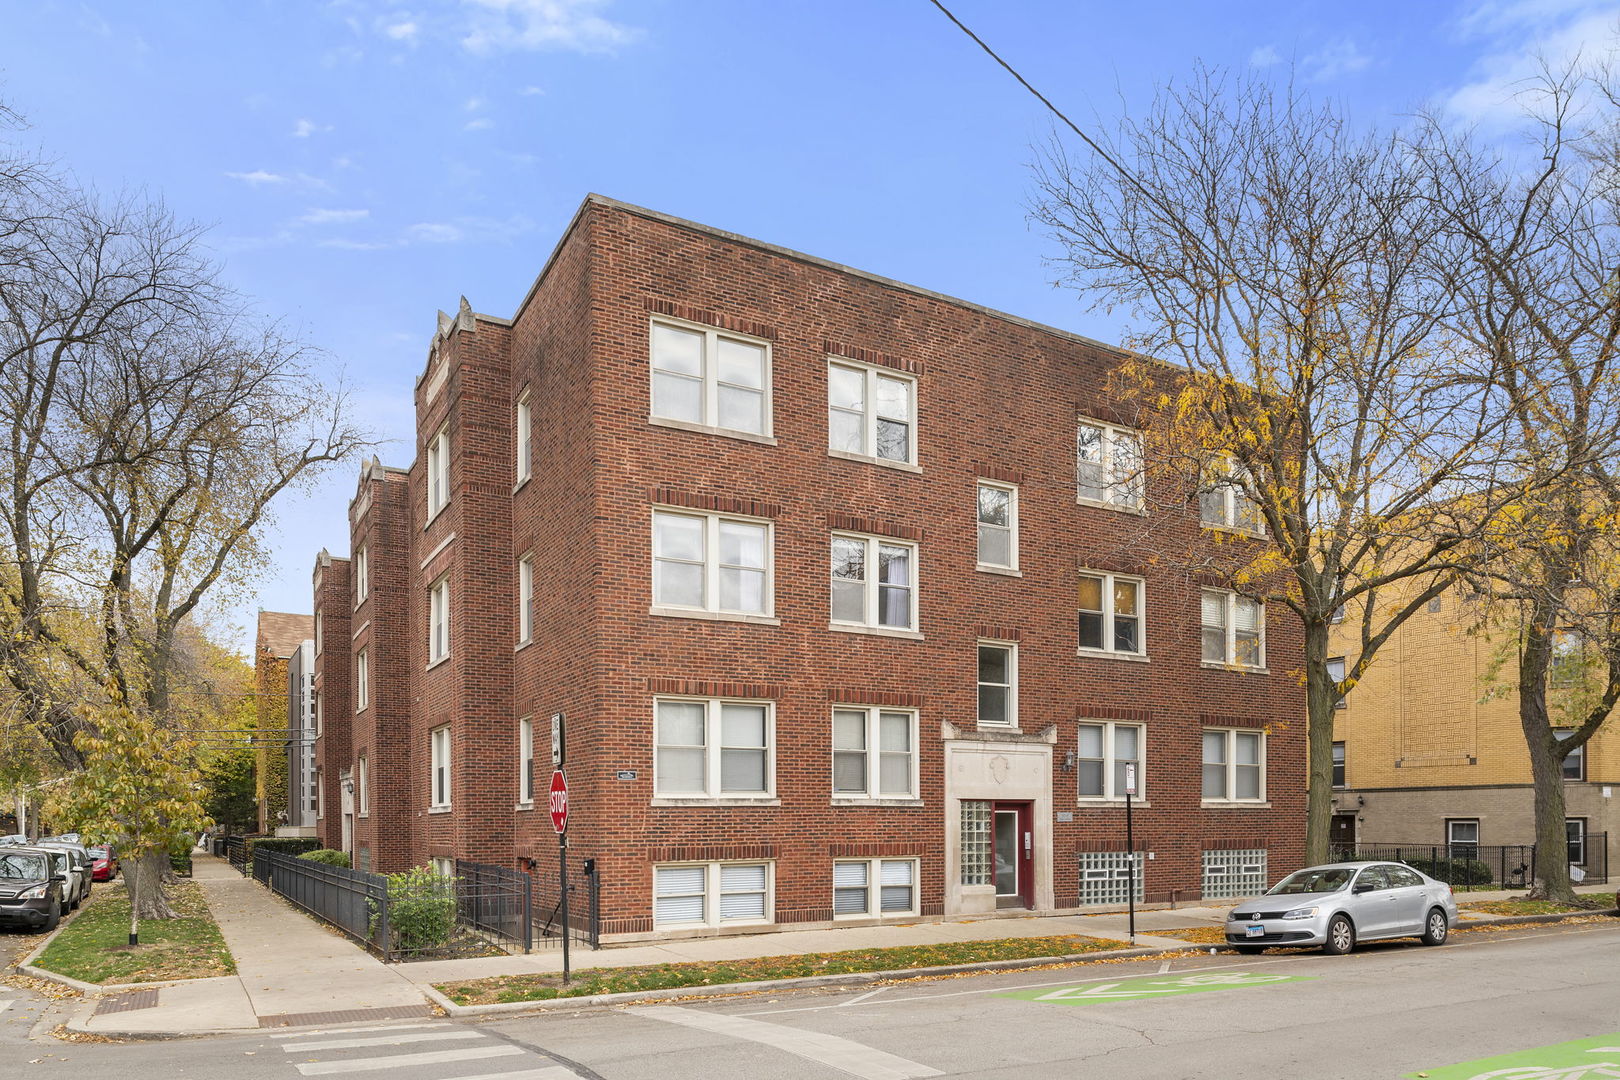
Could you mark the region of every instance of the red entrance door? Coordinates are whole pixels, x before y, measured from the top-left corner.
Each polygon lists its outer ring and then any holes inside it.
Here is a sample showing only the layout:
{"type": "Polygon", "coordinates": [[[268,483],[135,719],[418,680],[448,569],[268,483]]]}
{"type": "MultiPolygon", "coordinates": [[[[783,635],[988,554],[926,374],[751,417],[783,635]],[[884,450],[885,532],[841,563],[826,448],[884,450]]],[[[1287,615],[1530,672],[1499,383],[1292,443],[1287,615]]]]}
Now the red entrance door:
{"type": "Polygon", "coordinates": [[[992,851],[998,907],[1033,907],[1033,849],[1031,803],[998,803],[993,804],[992,851]]]}

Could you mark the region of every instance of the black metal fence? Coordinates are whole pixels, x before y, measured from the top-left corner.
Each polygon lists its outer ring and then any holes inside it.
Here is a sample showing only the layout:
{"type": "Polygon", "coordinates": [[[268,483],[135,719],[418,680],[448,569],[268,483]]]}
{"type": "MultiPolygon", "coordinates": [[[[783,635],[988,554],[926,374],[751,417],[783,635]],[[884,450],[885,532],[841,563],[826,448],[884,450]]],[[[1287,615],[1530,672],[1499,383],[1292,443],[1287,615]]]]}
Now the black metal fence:
{"type": "MultiPolygon", "coordinates": [[[[572,934],[571,942],[594,949],[600,949],[601,923],[601,882],[594,859],[586,858],[570,868],[568,924],[572,934]]],[[[561,947],[563,928],[561,897],[557,871],[542,871],[533,877],[532,918],[532,942],[534,947],[561,947]]]]}
{"type": "MultiPolygon", "coordinates": [[[[1376,859],[1402,862],[1456,888],[1528,889],[1535,880],[1538,854],[1536,845],[1408,844],[1359,843],[1352,845],[1334,845],[1333,857],[1337,859],[1376,859]]],[[[1577,850],[1574,845],[1558,854],[1567,858],[1579,856],[1581,861],[1570,863],[1583,884],[1603,884],[1609,881],[1607,835],[1603,833],[1587,833],[1577,850]]]]}
{"type": "Polygon", "coordinates": [[[263,849],[254,851],[252,865],[253,877],[273,892],[389,959],[388,899],[385,880],[381,876],[301,859],[284,853],[263,849]]]}
{"type": "Polygon", "coordinates": [[[454,892],[457,922],[475,932],[487,935],[497,943],[509,942],[523,947],[525,953],[532,948],[533,930],[531,915],[532,880],[527,874],[497,866],[461,860],[454,862],[454,892]]]}
{"type": "Polygon", "coordinates": [[[242,836],[226,836],[215,839],[215,855],[226,858],[230,865],[244,875],[249,874],[249,868],[247,863],[248,855],[245,840],[242,836]]]}

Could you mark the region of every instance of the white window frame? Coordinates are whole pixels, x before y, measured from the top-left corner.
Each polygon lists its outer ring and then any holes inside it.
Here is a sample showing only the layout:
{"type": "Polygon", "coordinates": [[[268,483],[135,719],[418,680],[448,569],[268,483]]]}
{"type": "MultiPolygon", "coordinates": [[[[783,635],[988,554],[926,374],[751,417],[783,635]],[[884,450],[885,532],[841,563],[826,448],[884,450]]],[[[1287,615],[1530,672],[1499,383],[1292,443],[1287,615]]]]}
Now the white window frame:
{"type": "Polygon", "coordinates": [[[978,479],[976,487],[976,517],[978,536],[976,563],[978,569],[996,571],[1017,571],[1019,567],[1019,492],[1017,485],[982,479],[978,479]],[[1008,524],[1004,526],[988,523],[982,518],[982,499],[985,488],[1008,494],[1008,524]],[[1009,558],[1005,564],[986,560],[983,539],[986,529],[1005,531],[1008,537],[1009,558]]]}
{"type": "Polygon", "coordinates": [[[654,864],[651,870],[651,913],[655,929],[702,927],[771,925],[775,923],[774,910],[775,861],[767,859],[757,860],[729,860],[706,862],[689,861],[654,864]],[[659,870],[702,867],[704,871],[703,914],[702,920],[659,921],[657,911],[659,870]],[[764,917],[759,919],[722,919],[720,914],[723,867],[764,867],[764,917]]]}
{"type": "Polygon", "coordinates": [[[528,645],[533,639],[534,629],[534,564],[532,555],[526,555],[518,561],[518,646],[528,645]]]}
{"type": "Polygon", "coordinates": [[[520,486],[532,477],[533,464],[532,413],[530,402],[530,392],[526,387],[517,399],[515,407],[515,485],[520,486]]]}
{"type": "MultiPolygon", "coordinates": [[[[884,366],[869,364],[843,357],[828,357],[828,451],[830,455],[884,465],[918,467],[918,437],[920,426],[918,380],[913,374],[884,366]],[[831,403],[831,372],[835,367],[859,374],[863,377],[862,436],[860,451],[850,451],[832,446],[831,403]],[[908,425],[907,456],[903,458],[880,456],[877,451],[877,434],[880,419],[902,422],[892,417],[880,417],[877,404],[877,383],[881,377],[906,385],[909,416],[904,422],[908,425]]],[[[855,410],[839,407],[836,411],[855,414],[855,410]]]]}
{"type": "Polygon", "coordinates": [[[315,727],[315,734],[317,738],[323,736],[323,700],[324,694],[316,691],[312,696],[315,727]]]}
{"type": "Polygon", "coordinates": [[[915,917],[919,914],[920,872],[920,859],[913,857],[879,858],[835,859],[833,863],[833,917],[835,921],[857,920],[868,921],[892,918],[915,917]],[[911,902],[906,909],[883,910],[882,905],[883,871],[886,864],[909,865],[911,902]],[[837,907],[838,891],[851,890],[855,887],[837,885],[838,868],[843,865],[861,865],[865,867],[865,908],[858,912],[838,912],[837,907]]]}
{"type": "MultiPolygon", "coordinates": [[[[1585,782],[1587,778],[1586,763],[1586,749],[1591,745],[1589,741],[1574,749],[1561,762],[1561,778],[1566,782],[1585,782]],[[1573,758],[1576,762],[1578,771],[1577,776],[1570,776],[1565,771],[1573,758]]],[[[1574,736],[1574,728],[1559,728],[1552,731],[1554,736],[1559,742],[1574,736]]]]}
{"type": "Polygon", "coordinates": [[[1200,590],[1200,651],[1201,661],[1204,666],[1258,671],[1265,671],[1267,666],[1266,651],[1266,605],[1262,599],[1244,596],[1230,590],[1205,588],[1200,590]],[[1255,664],[1248,664],[1237,661],[1236,605],[1240,597],[1255,604],[1257,609],[1257,656],[1255,664]],[[1225,659],[1211,660],[1203,657],[1203,630],[1217,628],[1212,624],[1203,623],[1203,600],[1204,596],[1221,596],[1223,605],[1224,624],[1221,628],[1224,632],[1225,659]]]}
{"type": "MultiPolygon", "coordinates": [[[[776,741],[775,736],[775,703],[769,700],[734,698],[713,698],[661,695],[653,699],[653,722],[654,800],[754,802],[775,800],[776,741]],[[704,709],[705,786],[703,790],[681,791],[663,789],[658,762],[660,747],[658,725],[659,706],[668,703],[700,704],[704,709]],[[727,705],[764,709],[765,743],[764,790],[724,790],[721,786],[723,753],[727,749],[722,742],[722,708],[727,705]]],[[[757,750],[752,746],[734,749],[757,750]]]]}
{"type": "Polygon", "coordinates": [[[316,610],[314,614],[313,636],[314,640],[314,655],[318,656],[322,654],[324,642],[324,621],[322,611],[316,610]]]}
{"type": "Polygon", "coordinates": [[[442,878],[450,879],[455,876],[454,867],[455,859],[448,857],[437,856],[429,858],[429,864],[435,874],[442,878]]]}
{"type": "Polygon", "coordinates": [[[449,580],[446,574],[433,583],[429,589],[429,668],[447,659],[451,653],[449,580]]]}
{"type": "Polygon", "coordinates": [[[651,577],[649,584],[653,612],[664,614],[681,614],[704,613],[743,619],[774,620],[774,540],[774,523],[769,519],[738,515],[716,514],[662,506],[654,506],[650,524],[651,577]],[[658,527],[660,519],[672,517],[704,521],[703,604],[694,606],[675,604],[660,600],[658,594],[659,562],[664,561],[684,563],[688,561],[660,558],[658,550],[658,527]],[[761,611],[720,607],[721,588],[720,530],[725,523],[764,529],[765,561],[761,611]]]}
{"type": "Polygon", "coordinates": [[[1076,502],[1081,504],[1137,513],[1142,513],[1145,493],[1143,438],[1140,430],[1081,416],[1077,419],[1074,450],[1076,502]],[[1080,459],[1079,442],[1082,427],[1094,429],[1099,433],[1099,452],[1101,460],[1096,463],[1080,459]],[[1133,475],[1121,477],[1122,464],[1119,449],[1123,437],[1134,441],[1136,462],[1132,465],[1133,475]],[[1080,479],[1087,465],[1101,470],[1101,484],[1083,485],[1080,479]],[[1101,491],[1101,496],[1084,493],[1087,486],[1101,491]]]}
{"type": "Polygon", "coordinates": [[[692,428],[717,434],[769,440],[773,437],[773,411],[772,388],[773,360],[771,343],[764,339],[670,317],[653,317],[648,323],[648,393],[649,419],[655,422],[692,428]],[[656,372],[653,328],[661,325],[679,331],[703,336],[701,366],[700,417],[696,422],[682,417],[664,416],[657,412],[656,372]],[[718,347],[722,338],[762,350],[761,421],[762,430],[757,432],[718,424],[719,406],[718,347]]]}
{"type": "Polygon", "coordinates": [[[1019,730],[1018,705],[1018,646],[1016,642],[988,639],[978,639],[976,646],[976,681],[978,689],[977,719],[978,727],[991,730],[1019,730]],[[1007,683],[984,682],[979,665],[979,651],[987,648],[1003,650],[1007,655],[1007,683]],[[988,721],[983,718],[983,692],[986,687],[1004,688],[1006,693],[1006,719],[1000,722],[988,721]]]}
{"type": "Polygon", "coordinates": [[[831,757],[829,761],[831,796],[834,803],[845,802],[871,803],[878,802],[912,801],[920,797],[919,723],[917,710],[873,705],[835,704],[831,711],[831,757]],[[881,718],[884,714],[905,716],[908,721],[909,756],[908,791],[882,793],[881,788],[881,767],[883,755],[901,753],[897,751],[886,751],[881,748],[881,718]],[[857,754],[864,756],[865,787],[861,790],[843,790],[838,788],[836,762],[839,755],[857,754]],[[839,748],[837,744],[837,713],[863,713],[863,746],[859,748],[839,748]]]}
{"type": "Polygon", "coordinates": [[[1267,740],[1265,730],[1260,728],[1232,728],[1207,726],[1200,729],[1201,800],[1204,805],[1261,805],[1267,802],[1267,740]],[[1257,796],[1252,797],[1235,797],[1237,770],[1241,768],[1258,768],[1257,796]],[[1202,767],[1207,764],[1224,764],[1223,795],[1210,795],[1203,787],[1202,767]],[[1255,736],[1258,745],[1257,766],[1240,766],[1237,762],[1236,748],[1239,736],[1255,736]],[[1218,763],[1204,763],[1204,735],[1218,733],[1224,736],[1224,762],[1218,763]]]}
{"type": "MultiPolygon", "coordinates": [[[[1346,658],[1341,656],[1328,658],[1325,665],[1329,679],[1336,683],[1343,682],[1345,678],[1346,666],[1346,658]]],[[[1347,705],[1346,695],[1341,695],[1334,701],[1333,709],[1345,709],[1347,705]]],[[[1262,633],[1262,648],[1263,646],[1263,631],[1262,633]]]]}
{"type": "Polygon", "coordinates": [[[1337,740],[1332,743],[1331,755],[1333,759],[1331,763],[1332,769],[1330,774],[1331,786],[1336,789],[1342,789],[1348,787],[1347,780],[1347,765],[1348,761],[1347,740],[1337,740]]]}
{"type": "Polygon", "coordinates": [[[1212,466],[1199,494],[1199,517],[1201,527],[1258,536],[1264,536],[1264,527],[1257,504],[1240,485],[1244,483],[1253,484],[1252,474],[1230,455],[1219,455],[1212,466]],[[1218,496],[1220,504],[1218,517],[1212,517],[1205,512],[1210,508],[1205,496],[1218,496]]]}
{"type": "Polygon", "coordinates": [[[367,545],[362,545],[356,550],[352,565],[354,573],[355,596],[354,605],[357,608],[369,598],[369,558],[367,545]]]}
{"type": "Polygon", "coordinates": [[[1146,805],[1145,777],[1147,725],[1138,722],[1118,721],[1094,718],[1082,718],[1077,725],[1076,742],[1076,783],[1077,801],[1081,804],[1124,803],[1125,791],[1116,789],[1116,765],[1122,761],[1134,761],[1137,767],[1136,791],[1131,800],[1138,805],[1146,805]],[[1103,789],[1100,794],[1080,793],[1079,762],[1101,760],[1103,789]],[[1134,729],[1137,737],[1137,757],[1133,759],[1120,759],[1116,752],[1116,731],[1122,728],[1134,729]],[[1101,728],[1103,757],[1099,758],[1084,755],[1078,728],[1101,728]]]}
{"type": "Polygon", "coordinates": [[[452,804],[452,770],[451,725],[443,725],[430,730],[429,810],[448,810],[452,804]],[[441,770],[442,774],[442,801],[441,796],[441,770]]]}
{"type": "Polygon", "coordinates": [[[1080,645],[1078,615],[1083,614],[1100,614],[1094,609],[1083,609],[1078,606],[1078,580],[1076,599],[1076,649],[1078,655],[1106,655],[1120,657],[1147,658],[1145,634],[1146,626],[1146,580],[1136,576],[1081,568],[1077,577],[1100,579],[1103,608],[1101,612],[1103,647],[1080,645]],[[1116,620],[1121,614],[1115,610],[1115,581],[1133,583],[1136,587],[1137,611],[1126,616],[1133,614],[1137,622],[1137,651],[1130,651],[1114,648],[1116,620]]]}
{"type": "Polygon", "coordinates": [[[356,712],[364,712],[369,706],[369,647],[363,647],[355,655],[355,686],[356,712]]]}
{"type": "Polygon", "coordinates": [[[317,766],[316,771],[316,816],[319,820],[324,818],[324,775],[322,767],[317,766]]]}
{"type": "Polygon", "coordinates": [[[451,499],[449,486],[450,464],[449,427],[447,423],[439,429],[427,449],[427,520],[430,524],[449,504],[451,499]]]}
{"type": "Polygon", "coordinates": [[[534,721],[532,715],[519,719],[519,784],[518,803],[523,806],[532,806],[534,799],[534,721]]]}
{"type": "Polygon", "coordinates": [[[838,619],[833,613],[832,582],[855,580],[833,576],[829,580],[829,619],[833,627],[860,627],[872,630],[902,633],[916,633],[918,629],[920,580],[919,545],[913,542],[857,533],[833,532],[829,544],[829,557],[835,540],[855,541],[865,544],[863,568],[865,590],[862,621],[838,619]],[[906,549],[910,570],[908,621],[903,626],[880,623],[882,584],[879,580],[882,550],[886,547],[906,549]]]}
{"type": "Polygon", "coordinates": [[[1482,836],[1481,824],[1479,818],[1447,818],[1444,823],[1446,832],[1447,858],[1477,858],[1482,836]],[[1454,835],[1455,826],[1471,826],[1473,831],[1473,840],[1457,840],[1454,835]],[[1472,854],[1459,856],[1456,852],[1459,847],[1472,848],[1472,854]]]}
{"type": "Polygon", "coordinates": [[[357,795],[358,816],[363,817],[369,816],[369,774],[367,756],[362,752],[357,759],[357,795]]]}
{"type": "Polygon", "coordinates": [[[1586,866],[1588,857],[1588,820],[1585,816],[1566,817],[1566,858],[1571,844],[1578,845],[1580,858],[1567,860],[1570,865],[1582,867],[1586,866]],[[1578,838],[1571,837],[1571,826],[1576,827],[1578,838]]]}

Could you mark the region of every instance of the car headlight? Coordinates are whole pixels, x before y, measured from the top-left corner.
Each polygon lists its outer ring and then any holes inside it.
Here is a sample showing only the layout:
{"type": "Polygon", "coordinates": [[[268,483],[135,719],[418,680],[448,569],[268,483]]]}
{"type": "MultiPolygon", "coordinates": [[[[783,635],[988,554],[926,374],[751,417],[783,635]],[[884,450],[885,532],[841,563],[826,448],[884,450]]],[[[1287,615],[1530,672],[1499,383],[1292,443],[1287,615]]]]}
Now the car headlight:
{"type": "Polygon", "coordinates": [[[44,885],[40,885],[19,894],[18,899],[36,899],[46,897],[48,886],[44,885]]]}
{"type": "Polygon", "coordinates": [[[1305,919],[1315,917],[1318,913],[1318,908],[1313,906],[1293,909],[1286,912],[1283,917],[1285,919],[1305,919]]]}

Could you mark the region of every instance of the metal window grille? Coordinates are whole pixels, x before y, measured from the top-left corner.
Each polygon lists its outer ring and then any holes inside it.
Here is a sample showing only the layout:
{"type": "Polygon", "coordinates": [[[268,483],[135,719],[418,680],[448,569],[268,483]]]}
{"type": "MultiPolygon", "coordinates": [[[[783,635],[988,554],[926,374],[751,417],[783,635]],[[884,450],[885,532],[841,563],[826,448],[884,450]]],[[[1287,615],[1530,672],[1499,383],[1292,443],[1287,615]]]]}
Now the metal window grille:
{"type": "Polygon", "coordinates": [[[1202,895],[1204,899],[1216,899],[1254,895],[1263,892],[1267,886],[1267,851],[1263,849],[1238,849],[1234,850],[1207,850],[1203,852],[1202,895]]]}
{"type": "Polygon", "coordinates": [[[1130,900],[1130,892],[1134,884],[1135,902],[1142,903],[1144,899],[1143,859],[1138,851],[1132,867],[1132,852],[1082,852],[1078,854],[1080,879],[1078,905],[1124,904],[1130,900]]]}

